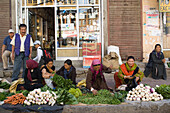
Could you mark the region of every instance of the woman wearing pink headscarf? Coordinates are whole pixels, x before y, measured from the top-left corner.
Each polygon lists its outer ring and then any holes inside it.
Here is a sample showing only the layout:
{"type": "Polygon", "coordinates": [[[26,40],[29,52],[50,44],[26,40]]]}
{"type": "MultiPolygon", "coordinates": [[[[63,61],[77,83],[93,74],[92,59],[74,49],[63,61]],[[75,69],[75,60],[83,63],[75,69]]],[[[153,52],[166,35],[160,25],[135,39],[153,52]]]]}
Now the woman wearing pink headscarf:
{"type": "Polygon", "coordinates": [[[94,60],[93,60],[92,64],[88,71],[86,81],[86,87],[93,92],[94,95],[96,95],[98,90],[103,89],[107,89],[109,90],[108,86],[107,86],[105,78],[103,74],[104,73],[102,72],[107,70],[108,73],[108,71],[110,72],[112,71],[101,64],[100,60],[96,59],[94,60]]]}

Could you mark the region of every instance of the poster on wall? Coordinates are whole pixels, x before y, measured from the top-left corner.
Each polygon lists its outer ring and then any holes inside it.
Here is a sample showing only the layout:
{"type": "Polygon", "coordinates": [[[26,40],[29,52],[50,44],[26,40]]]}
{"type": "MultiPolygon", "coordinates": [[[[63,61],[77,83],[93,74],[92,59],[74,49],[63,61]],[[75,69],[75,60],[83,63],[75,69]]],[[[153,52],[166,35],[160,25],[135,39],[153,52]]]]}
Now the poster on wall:
{"type": "Polygon", "coordinates": [[[147,29],[159,29],[159,11],[157,10],[148,10],[146,13],[146,25],[147,29]]]}
{"type": "Polygon", "coordinates": [[[159,27],[159,11],[157,10],[148,10],[146,13],[146,31],[148,32],[149,36],[160,36],[161,34],[159,27]]]}

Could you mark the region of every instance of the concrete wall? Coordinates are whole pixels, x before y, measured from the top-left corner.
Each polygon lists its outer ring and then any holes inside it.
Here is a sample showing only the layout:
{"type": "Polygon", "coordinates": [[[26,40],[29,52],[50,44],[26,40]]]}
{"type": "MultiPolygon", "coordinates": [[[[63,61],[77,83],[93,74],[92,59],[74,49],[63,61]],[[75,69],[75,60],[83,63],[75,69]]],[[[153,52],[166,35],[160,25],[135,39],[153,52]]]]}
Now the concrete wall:
{"type": "MultiPolygon", "coordinates": [[[[147,26],[151,24],[148,22],[147,21],[148,17],[147,19],[146,14],[148,11],[157,10],[158,12],[159,4],[157,1],[158,0],[141,0],[143,1],[142,5],[143,11],[142,15],[143,13],[143,56],[144,60],[142,61],[147,62],[147,60],[148,62],[150,51],[151,53],[154,48],[155,44],[160,43],[161,43],[161,36],[152,36],[152,33],[151,32],[155,30],[158,31],[160,31],[160,20],[159,20],[158,21],[158,25],[156,25],[153,27],[149,27],[147,26]],[[157,27],[159,28],[154,28],[157,27]]],[[[155,20],[154,18],[153,21],[155,20]]],[[[158,18],[159,19],[159,16],[158,18]]]]}
{"type": "Polygon", "coordinates": [[[103,34],[104,38],[104,54],[106,55],[107,54],[108,40],[108,31],[109,33],[108,28],[108,6],[107,2],[108,4],[108,0],[103,0],[103,30],[104,36],[103,34]]]}

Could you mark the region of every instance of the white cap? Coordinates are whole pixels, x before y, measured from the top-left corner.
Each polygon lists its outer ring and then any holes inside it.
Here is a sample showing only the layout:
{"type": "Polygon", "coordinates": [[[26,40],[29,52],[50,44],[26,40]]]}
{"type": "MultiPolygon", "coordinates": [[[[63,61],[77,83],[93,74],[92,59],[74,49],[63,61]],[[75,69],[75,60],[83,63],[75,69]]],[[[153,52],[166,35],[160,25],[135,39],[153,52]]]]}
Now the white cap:
{"type": "Polygon", "coordinates": [[[9,29],[8,32],[9,33],[14,33],[14,30],[13,29],[9,29]]]}
{"type": "Polygon", "coordinates": [[[41,42],[38,40],[37,39],[34,43],[34,45],[39,44],[37,45],[41,45],[41,42]]]}

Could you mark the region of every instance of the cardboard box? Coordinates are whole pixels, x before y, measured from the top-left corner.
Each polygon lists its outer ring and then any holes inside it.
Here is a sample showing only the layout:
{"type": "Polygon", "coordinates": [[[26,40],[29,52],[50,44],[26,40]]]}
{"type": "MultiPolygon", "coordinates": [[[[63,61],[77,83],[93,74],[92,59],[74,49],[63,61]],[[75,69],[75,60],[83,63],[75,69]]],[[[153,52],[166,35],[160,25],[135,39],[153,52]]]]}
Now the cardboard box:
{"type": "Polygon", "coordinates": [[[107,67],[111,67],[111,69],[118,69],[119,67],[119,58],[117,54],[115,53],[117,52],[110,52],[108,56],[107,54],[103,59],[103,65],[105,65],[107,67]]]}
{"type": "Polygon", "coordinates": [[[83,68],[90,68],[91,65],[93,60],[98,59],[101,61],[101,55],[97,55],[99,56],[83,56],[83,68]]]}
{"type": "Polygon", "coordinates": [[[101,55],[101,43],[83,43],[83,56],[96,56],[101,55]]]}

